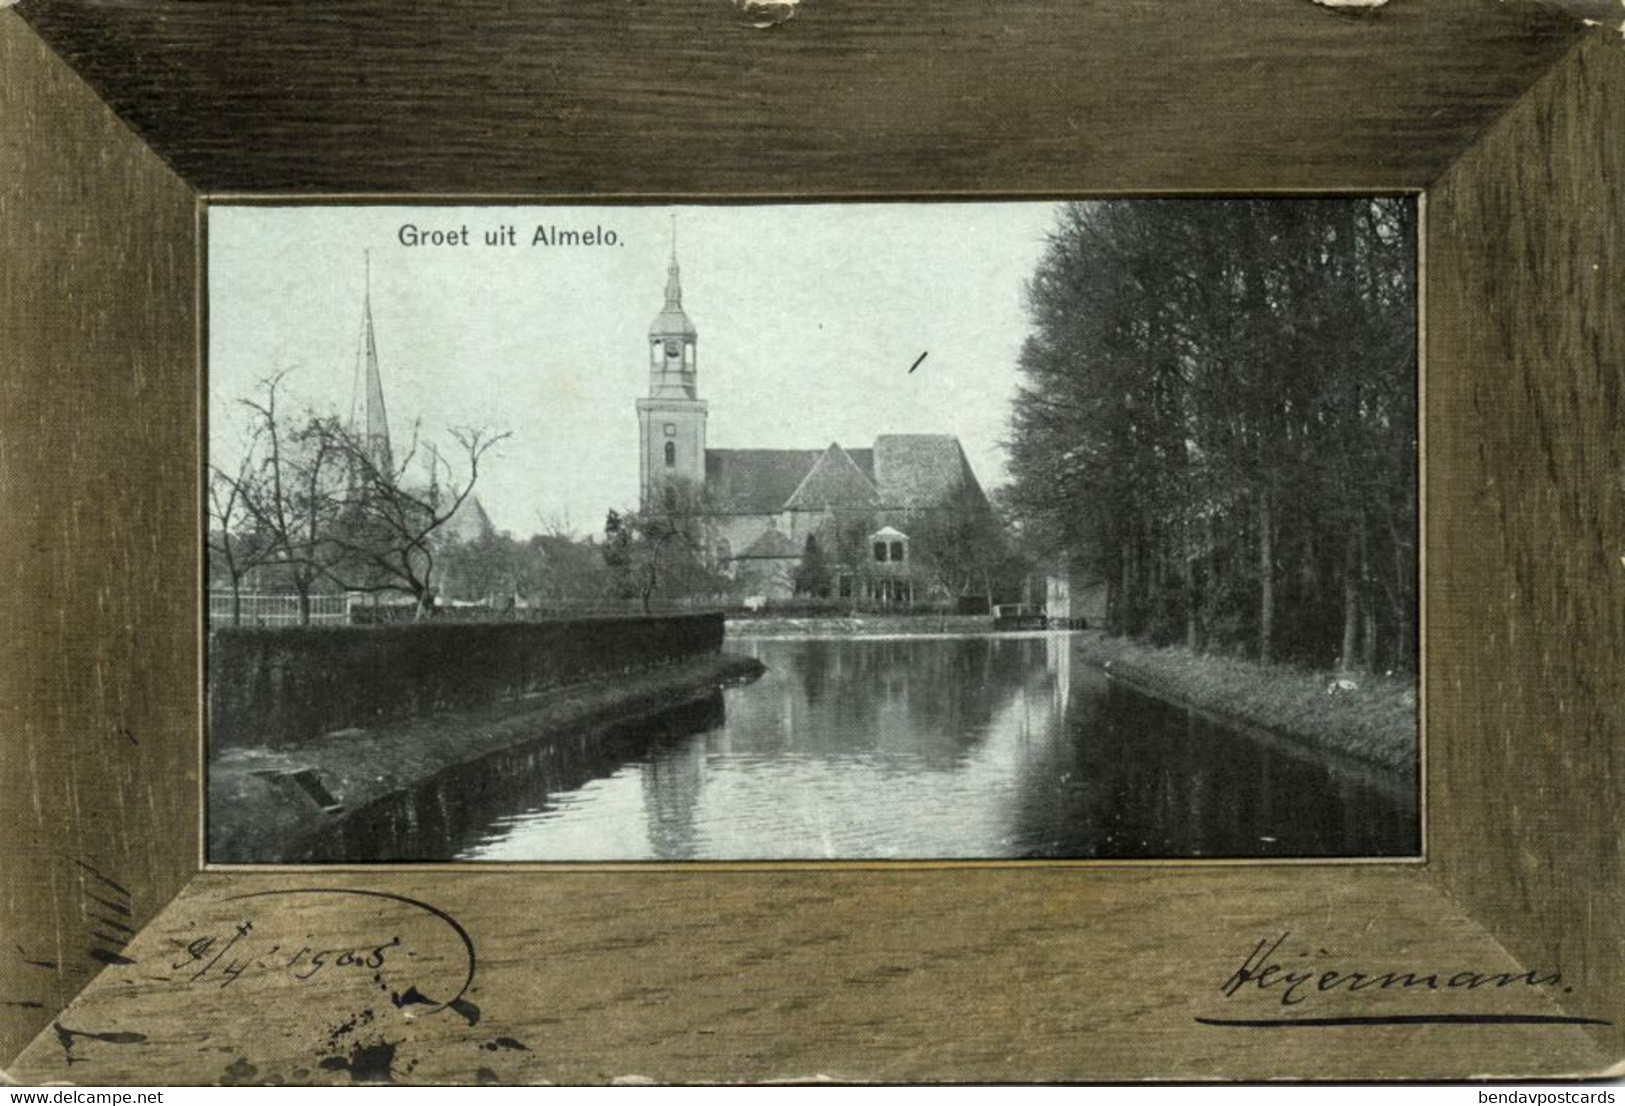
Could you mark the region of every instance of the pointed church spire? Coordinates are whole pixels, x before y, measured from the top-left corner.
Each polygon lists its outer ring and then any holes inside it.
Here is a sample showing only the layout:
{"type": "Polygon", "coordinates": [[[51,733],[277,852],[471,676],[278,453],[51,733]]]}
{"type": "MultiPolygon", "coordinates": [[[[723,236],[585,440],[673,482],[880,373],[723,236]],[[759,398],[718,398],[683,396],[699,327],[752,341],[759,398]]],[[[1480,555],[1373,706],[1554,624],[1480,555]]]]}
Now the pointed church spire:
{"type": "Polygon", "coordinates": [[[362,355],[365,360],[365,409],[367,444],[373,463],[385,474],[393,471],[392,453],[370,301],[370,251],[366,252],[366,282],[365,286],[362,355]]]}
{"type": "Polygon", "coordinates": [[[672,222],[671,239],[671,253],[668,270],[668,279],[666,287],[666,310],[681,309],[681,293],[679,265],[677,255],[676,215],[674,213],[671,217],[672,222]]]}

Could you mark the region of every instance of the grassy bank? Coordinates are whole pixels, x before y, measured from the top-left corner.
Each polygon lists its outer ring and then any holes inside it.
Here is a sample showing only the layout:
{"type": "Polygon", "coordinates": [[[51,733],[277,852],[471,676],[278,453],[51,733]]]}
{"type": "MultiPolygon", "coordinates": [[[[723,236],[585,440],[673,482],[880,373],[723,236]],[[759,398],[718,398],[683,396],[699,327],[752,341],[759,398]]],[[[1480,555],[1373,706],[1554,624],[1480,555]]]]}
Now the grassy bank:
{"type": "Polygon", "coordinates": [[[1282,666],[1265,666],[1231,658],[1195,655],[1179,647],[1157,648],[1089,633],[1077,639],[1081,657],[1135,686],[1163,698],[1183,702],[1236,721],[1261,727],[1296,741],[1388,767],[1413,765],[1419,750],[1414,680],[1361,675],[1353,677],[1355,689],[1330,692],[1333,675],[1282,666]]]}
{"type": "Polygon", "coordinates": [[[798,617],[758,616],[727,619],[726,635],[735,638],[874,636],[891,636],[907,634],[960,634],[993,632],[992,616],[926,615],[876,615],[798,617]]]}
{"type": "Polygon", "coordinates": [[[209,860],[219,863],[274,863],[295,855],[307,840],[373,804],[425,784],[441,773],[505,751],[552,741],[584,741],[614,723],[660,713],[711,694],[719,687],[758,676],[764,670],[756,659],[724,654],[693,659],[657,669],[545,691],[521,700],[324,735],[292,746],[211,749],[208,774],[209,860]],[[307,770],[338,808],[326,813],[291,774],[307,770]]]}

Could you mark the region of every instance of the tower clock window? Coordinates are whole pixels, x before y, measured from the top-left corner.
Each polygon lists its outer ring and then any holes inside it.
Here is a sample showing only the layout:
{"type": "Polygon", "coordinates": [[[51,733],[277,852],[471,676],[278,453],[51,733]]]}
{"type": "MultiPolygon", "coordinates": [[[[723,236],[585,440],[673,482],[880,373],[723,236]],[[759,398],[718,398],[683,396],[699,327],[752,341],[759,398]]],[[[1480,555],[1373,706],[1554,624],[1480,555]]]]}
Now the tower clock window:
{"type": "Polygon", "coordinates": [[[664,436],[668,438],[672,438],[676,436],[677,430],[676,424],[668,422],[664,424],[664,436]]]}

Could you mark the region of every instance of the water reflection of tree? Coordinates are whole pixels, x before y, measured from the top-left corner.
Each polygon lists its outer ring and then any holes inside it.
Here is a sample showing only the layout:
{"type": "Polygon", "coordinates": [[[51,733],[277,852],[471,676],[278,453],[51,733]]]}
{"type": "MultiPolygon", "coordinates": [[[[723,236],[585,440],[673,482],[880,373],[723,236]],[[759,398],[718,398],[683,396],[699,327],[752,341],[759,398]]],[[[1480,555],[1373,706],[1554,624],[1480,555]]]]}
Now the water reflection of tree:
{"type": "Polygon", "coordinates": [[[1072,709],[1065,725],[1021,767],[1014,814],[1016,848],[1021,855],[1063,857],[1134,857],[1395,855],[1415,852],[1415,810],[1367,781],[1260,740],[1223,730],[1189,711],[1138,694],[1081,665],[1072,675],[1072,709]]]}

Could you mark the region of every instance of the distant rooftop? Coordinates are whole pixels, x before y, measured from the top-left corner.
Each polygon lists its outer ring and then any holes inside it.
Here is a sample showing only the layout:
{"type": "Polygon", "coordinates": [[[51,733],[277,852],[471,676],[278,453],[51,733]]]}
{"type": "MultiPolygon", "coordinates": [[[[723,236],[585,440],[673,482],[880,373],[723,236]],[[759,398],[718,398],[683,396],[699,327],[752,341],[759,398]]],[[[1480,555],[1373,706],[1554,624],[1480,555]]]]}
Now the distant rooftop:
{"type": "Polygon", "coordinates": [[[878,436],[872,449],[845,449],[835,442],[823,450],[707,449],[706,489],[719,512],[772,514],[787,510],[934,508],[944,506],[951,497],[967,486],[980,496],[981,488],[957,438],[951,435],[899,434],[878,436]]]}

